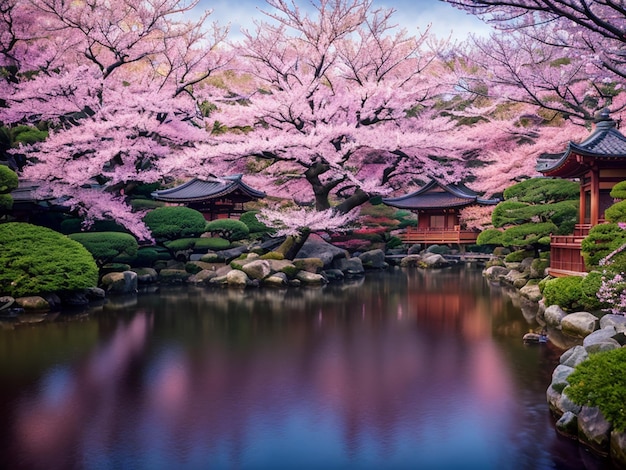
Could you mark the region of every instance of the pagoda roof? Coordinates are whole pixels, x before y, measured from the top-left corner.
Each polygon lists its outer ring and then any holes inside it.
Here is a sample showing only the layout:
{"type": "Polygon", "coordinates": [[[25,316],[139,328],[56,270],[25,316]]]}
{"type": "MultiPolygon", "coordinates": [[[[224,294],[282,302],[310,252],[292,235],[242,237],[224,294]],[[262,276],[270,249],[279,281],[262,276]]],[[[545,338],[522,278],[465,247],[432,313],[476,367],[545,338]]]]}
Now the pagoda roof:
{"type": "Polygon", "coordinates": [[[473,204],[488,205],[494,205],[501,201],[498,199],[481,199],[476,192],[468,188],[462,184],[444,184],[432,178],[425,186],[414,192],[394,198],[383,198],[383,203],[393,207],[404,209],[437,209],[463,207],[473,204]]]}
{"type": "Polygon", "coordinates": [[[536,169],[547,176],[556,176],[564,178],[578,177],[586,173],[593,163],[605,162],[606,165],[626,165],[626,136],[617,130],[615,121],[609,118],[608,109],[601,112],[595,129],[584,141],[577,143],[570,141],[564,153],[560,157],[544,156],[538,159],[536,169]]]}
{"type": "Polygon", "coordinates": [[[265,197],[265,193],[251,187],[242,181],[242,175],[238,174],[221,178],[212,178],[208,179],[194,178],[187,182],[175,187],[168,189],[154,191],[151,194],[154,199],[166,202],[174,202],[178,203],[187,202],[200,202],[225,196],[238,191],[251,199],[257,199],[265,197]]]}

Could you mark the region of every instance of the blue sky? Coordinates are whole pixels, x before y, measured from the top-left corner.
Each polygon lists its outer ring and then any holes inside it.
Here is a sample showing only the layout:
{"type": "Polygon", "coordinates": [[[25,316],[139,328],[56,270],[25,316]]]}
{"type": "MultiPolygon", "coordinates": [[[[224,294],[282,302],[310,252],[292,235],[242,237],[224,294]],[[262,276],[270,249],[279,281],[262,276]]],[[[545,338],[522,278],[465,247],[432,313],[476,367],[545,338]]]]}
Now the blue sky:
{"type": "MultiPolygon", "coordinates": [[[[448,37],[451,33],[454,39],[462,40],[471,32],[483,35],[487,34],[488,28],[480,20],[438,0],[374,0],[373,7],[395,8],[396,12],[394,16],[395,21],[411,34],[416,34],[431,24],[431,31],[441,38],[448,37]]],[[[267,7],[265,0],[200,0],[200,8],[214,10],[209,20],[217,21],[222,25],[230,23],[231,31],[231,39],[235,39],[241,27],[253,29],[252,19],[264,16],[258,11],[267,7]]],[[[296,0],[297,4],[304,6],[309,4],[309,0],[296,0]]]]}

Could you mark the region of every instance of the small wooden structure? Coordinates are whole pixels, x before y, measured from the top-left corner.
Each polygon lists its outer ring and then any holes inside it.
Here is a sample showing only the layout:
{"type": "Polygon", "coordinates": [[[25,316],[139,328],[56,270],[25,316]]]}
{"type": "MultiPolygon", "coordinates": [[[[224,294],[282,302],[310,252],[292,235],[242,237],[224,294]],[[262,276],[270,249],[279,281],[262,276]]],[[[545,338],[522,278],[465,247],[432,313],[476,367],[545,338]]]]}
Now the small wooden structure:
{"type": "Polygon", "coordinates": [[[409,210],[418,214],[418,227],[408,227],[402,237],[404,243],[429,245],[436,244],[451,244],[462,245],[475,243],[479,232],[472,230],[463,229],[460,222],[460,209],[476,204],[483,205],[496,205],[500,199],[481,199],[478,194],[462,184],[444,184],[432,178],[427,184],[417,191],[395,198],[383,198],[383,203],[396,208],[409,210]]]}
{"type": "Polygon", "coordinates": [[[265,192],[254,189],[243,182],[241,173],[233,176],[205,179],[195,178],[181,185],[168,189],[154,191],[151,195],[156,200],[184,205],[203,213],[205,219],[210,220],[237,216],[244,212],[244,204],[265,197],[265,192]]]}
{"type": "Polygon", "coordinates": [[[587,139],[580,143],[570,142],[564,153],[554,157],[541,157],[537,163],[537,170],[546,176],[570,179],[578,179],[580,183],[580,199],[579,222],[575,227],[574,234],[567,236],[551,236],[551,261],[549,271],[552,276],[580,275],[586,272],[581,252],[581,242],[588,234],[591,227],[604,222],[604,211],[614,202],[609,193],[615,184],[626,179],[626,137],[617,130],[615,121],[610,118],[608,110],[604,109],[600,114],[594,130],[587,139]]]}

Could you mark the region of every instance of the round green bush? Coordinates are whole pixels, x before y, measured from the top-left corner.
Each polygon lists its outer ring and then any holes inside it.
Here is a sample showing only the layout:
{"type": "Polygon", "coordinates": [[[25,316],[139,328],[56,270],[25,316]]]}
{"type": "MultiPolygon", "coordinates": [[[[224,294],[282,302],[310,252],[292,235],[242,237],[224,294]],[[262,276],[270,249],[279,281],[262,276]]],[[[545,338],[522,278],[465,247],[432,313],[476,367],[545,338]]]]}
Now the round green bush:
{"type": "Polygon", "coordinates": [[[13,197],[9,194],[0,194],[0,212],[5,212],[11,210],[13,206],[13,197]]]}
{"type": "Polygon", "coordinates": [[[0,194],[7,194],[18,188],[18,177],[15,172],[5,165],[0,164],[0,194]]]}
{"type": "Polygon", "coordinates": [[[555,305],[560,306],[563,310],[570,311],[583,307],[581,283],[582,284],[583,278],[580,276],[569,276],[551,279],[544,283],[543,294],[546,306],[555,305]]]}
{"type": "Polygon", "coordinates": [[[476,241],[477,245],[502,245],[502,237],[503,231],[496,229],[486,229],[479,234],[476,241]]]}
{"type": "Polygon", "coordinates": [[[211,250],[215,251],[227,249],[231,247],[231,243],[227,240],[219,237],[203,237],[197,239],[193,249],[200,250],[211,250]]]}
{"type": "Polygon", "coordinates": [[[582,240],[581,247],[581,251],[587,268],[597,267],[601,259],[602,259],[626,242],[626,231],[620,228],[617,224],[609,223],[604,223],[592,227],[587,237],[582,240]]]}
{"type": "Polygon", "coordinates": [[[626,431],[626,375],[625,371],[626,357],[626,347],[593,354],[586,360],[580,363],[568,378],[569,386],[567,390],[568,397],[579,405],[598,407],[606,419],[612,424],[615,431],[620,432],[626,431]]]}
{"type": "Polygon", "coordinates": [[[520,210],[529,207],[529,204],[516,201],[505,201],[498,204],[494,209],[492,216],[492,222],[495,228],[500,228],[506,225],[513,224],[519,224],[526,221],[526,216],[522,217],[520,215],[520,210]]]}
{"type": "Polygon", "coordinates": [[[134,236],[126,233],[118,232],[85,232],[81,233],[76,233],[68,235],[68,237],[82,244],[92,255],[100,267],[117,257],[123,255],[130,257],[134,257],[138,249],[138,243],[134,236]]]}
{"type": "Polygon", "coordinates": [[[258,220],[256,215],[260,211],[249,211],[241,214],[239,221],[245,224],[248,228],[251,234],[262,233],[272,233],[274,229],[272,229],[263,223],[258,220]]]}
{"type": "Polygon", "coordinates": [[[581,299],[583,303],[583,307],[587,310],[597,310],[607,307],[597,299],[597,293],[599,290],[602,283],[602,273],[598,271],[592,271],[584,277],[581,283],[581,299]]]}
{"type": "Polygon", "coordinates": [[[201,213],[193,209],[181,206],[167,206],[154,209],[146,214],[143,219],[155,238],[160,241],[169,240],[173,240],[178,238],[193,237],[198,236],[205,231],[206,221],[201,213]]]}
{"type": "Polygon", "coordinates": [[[609,207],[605,211],[605,218],[608,222],[615,223],[622,222],[626,222],[626,200],[615,203],[609,207]]]}
{"type": "Polygon", "coordinates": [[[193,249],[196,243],[200,239],[196,238],[182,238],[170,241],[164,243],[164,246],[170,250],[175,252],[176,251],[188,250],[193,249]]]}
{"type": "Polygon", "coordinates": [[[533,251],[527,250],[518,250],[513,252],[512,252],[505,256],[505,260],[506,262],[515,263],[520,262],[527,258],[531,257],[535,256],[534,255],[533,251]]]}
{"type": "Polygon", "coordinates": [[[217,236],[230,241],[235,241],[244,239],[251,233],[247,225],[239,220],[231,219],[217,219],[207,223],[205,230],[217,236]]]}
{"type": "Polygon", "coordinates": [[[610,195],[611,197],[615,199],[626,200],[626,181],[623,181],[616,183],[611,190],[610,195]]]}
{"type": "Polygon", "coordinates": [[[15,297],[53,292],[71,291],[96,286],[98,281],[98,269],[92,255],[79,243],[53,230],[24,223],[13,222],[0,225],[0,291],[0,295],[7,295],[15,297]]]}

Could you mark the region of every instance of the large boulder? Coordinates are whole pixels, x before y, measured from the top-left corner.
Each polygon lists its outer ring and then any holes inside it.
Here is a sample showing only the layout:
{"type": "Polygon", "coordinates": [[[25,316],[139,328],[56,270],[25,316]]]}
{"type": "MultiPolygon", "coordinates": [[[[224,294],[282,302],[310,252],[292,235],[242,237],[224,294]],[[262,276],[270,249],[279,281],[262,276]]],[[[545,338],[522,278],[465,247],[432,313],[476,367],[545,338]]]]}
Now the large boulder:
{"type": "Polygon", "coordinates": [[[244,288],[248,286],[250,282],[248,275],[244,272],[239,270],[234,269],[226,274],[226,282],[229,287],[244,288]]]}
{"type": "Polygon", "coordinates": [[[622,332],[626,333],[626,316],[621,315],[608,314],[603,316],[600,320],[600,328],[603,329],[609,326],[613,326],[617,332],[622,332]]]}
{"type": "Polygon", "coordinates": [[[112,272],[107,274],[102,277],[101,283],[103,287],[108,293],[123,294],[136,293],[138,284],[137,277],[137,273],[130,271],[125,271],[123,272],[112,272]]]}
{"type": "Polygon", "coordinates": [[[375,249],[363,253],[359,255],[361,261],[364,268],[369,269],[384,269],[388,268],[388,264],[385,260],[385,252],[381,249],[375,249]]]}
{"type": "Polygon", "coordinates": [[[29,310],[38,311],[45,311],[50,310],[50,304],[43,297],[39,296],[26,296],[24,297],[19,297],[15,299],[15,304],[20,307],[27,311],[29,310]]]}
{"type": "Polygon", "coordinates": [[[322,285],[327,282],[326,278],[320,274],[313,273],[306,271],[300,271],[296,276],[296,280],[300,281],[303,285],[322,285]]]}
{"type": "Polygon", "coordinates": [[[563,332],[572,336],[583,338],[594,332],[598,326],[598,318],[589,312],[581,312],[583,311],[569,314],[562,318],[561,323],[561,329],[563,332]]]}
{"type": "Polygon", "coordinates": [[[612,431],[610,437],[610,454],[612,462],[619,468],[626,468],[626,432],[612,431]]]}
{"type": "Polygon", "coordinates": [[[451,263],[447,260],[440,254],[432,253],[425,253],[422,257],[421,267],[430,268],[428,269],[435,268],[441,268],[449,266],[451,263]]]}
{"type": "Polygon", "coordinates": [[[324,266],[324,261],[319,258],[299,258],[293,260],[293,264],[298,270],[313,273],[320,273],[324,266]]]}
{"type": "Polygon", "coordinates": [[[545,321],[548,326],[560,328],[562,319],[568,314],[557,305],[551,305],[545,309],[543,316],[545,321]]]}
{"type": "Polygon", "coordinates": [[[348,258],[349,256],[348,252],[325,241],[319,235],[311,234],[298,253],[295,258],[297,259],[304,258],[316,258],[321,259],[323,263],[323,267],[330,267],[334,259],[341,258],[348,258]]]}
{"type": "Polygon", "coordinates": [[[537,302],[542,299],[542,295],[538,284],[527,283],[527,284],[520,288],[520,294],[530,300],[530,301],[537,302]]]}
{"type": "Polygon", "coordinates": [[[597,407],[593,407],[583,406],[581,410],[578,414],[578,435],[579,441],[593,450],[597,453],[605,456],[609,454],[611,425],[604,417],[601,412],[597,407]]]}
{"type": "Polygon", "coordinates": [[[586,349],[582,345],[578,345],[569,349],[562,354],[560,358],[560,364],[574,368],[579,364],[585,360],[588,359],[589,355],[586,349]]]}
{"type": "Polygon", "coordinates": [[[199,285],[208,285],[213,278],[217,277],[217,273],[213,270],[209,269],[205,269],[190,276],[187,280],[188,284],[199,285]]]}
{"type": "Polygon", "coordinates": [[[568,437],[573,438],[577,438],[578,430],[578,419],[576,414],[570,411],[566,411],[560,418],[556,423],[556,428],[558,432],[568,437]]]}
{"type": "Polygon", "coordinates": [[[361,259],[357,257],[348,259],[340,258],[336,259],[333,263],[333,267],[340,270],[347,276],[359,276],[364,274],[365,270],[362,263],[361,259]]]}
{"type": "Polygon", "coordinates": [[[271,266],[268,260],[257,259],[243,265],[241,270],[247,274],[250,279],[254,279],[261,280],[265,278],[270,275],[272,271],[271,266]]]}
{"type": "Polygon", "coordinates": [[[130,269],[137,274],[137,280],[138,284],[148,284],[157,282],[158,278],[158,274],[156,270],[152,268],[146,267],[142,267],[140,268],[136,268],[130,269]]]}
{"type": "Polygon", "coordinates": [[[508,273],[509,273],[509,269],[503,266],[494,265],[487,268],[483,271],[483,276],[490,280],[499,281],[504,280],[508,273]]]}
{"type": "MultiPolygon", "coordinates": [[[[217,251],[214,253],[216,256],[218,261],[222,261],[228,263],[246,253],[248,253],[249,250],[247,246],[240,246],[224,250],[217,251]]],[[[213,261],[212,259],[202,257],[203,262],[206,258],[207,263],[213,261]]]]}
{"type": "Polygon", "coordinates": [[[159,271],[159,282],[166,284],[178,284],[186,282],[192,274],[183,269],[167,268],[159,271]]]}
{"type": "Polygon", "coordinates": [[[289,281],[288,277],[285,273],[279,272],[275,272],[277,273],[272,274],[264,279],[262,283],[264,286],[271,287],[280,288],[288,286],[289,281]]]}
{"type": "Polygon", "coordinates": [[[421,255],[417,254],[410,254],[405,257],[401,259],[400,264],[401,267],[418,267],[420,264],[422,259],[421,255]]]}
{"type": "Polygon", "coordinates": [[[604,342],[613,338],[617,333],[616,328],[612,326],[608,326],[605,328],[597,330],[590,334],[586,336],[583,340],[583,347],[587,348],[592,345],[597,343],[604,342]]]}

